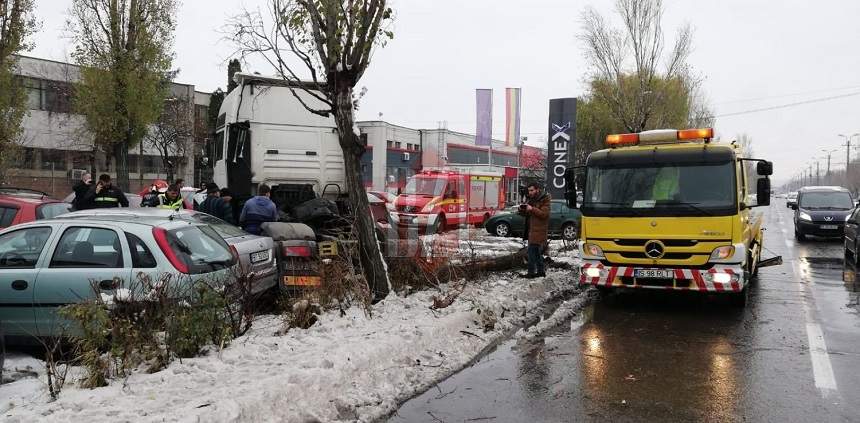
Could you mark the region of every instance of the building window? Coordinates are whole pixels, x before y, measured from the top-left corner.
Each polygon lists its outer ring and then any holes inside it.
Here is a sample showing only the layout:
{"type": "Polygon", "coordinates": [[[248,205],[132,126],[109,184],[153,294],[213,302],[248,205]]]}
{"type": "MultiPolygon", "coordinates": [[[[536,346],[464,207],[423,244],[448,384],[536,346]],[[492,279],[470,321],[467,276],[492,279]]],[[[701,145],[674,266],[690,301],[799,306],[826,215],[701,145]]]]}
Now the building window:
{"type": "Polygon", "coordinates": [[[155,173],[159,173],[161,169],[161,157],[157,156],[143,156],[141,162],[143,167],[142,169],[143,173],[147,173],[151,174],[155,173]]]}
{"type": "Polygon", "coordinates": [[[65,171],[67,167],[65,157],[65,151],[52,149],[41,149],[41,170],[52,171],[50,170],[59,171],[65,171]]]}
{"type": "Polygon", "coordinates": [[[401,142],[395,142],[395,148],[397,149],[401,149],[401,142]]]}
{"type": "Polygon", "coordinates": [[[71,113],[72,109],[72,94],[73,86],[69,83],[54,81],[48,81],[42,80],[42,90],[44,97],[43,106],[43,110],[56,113],[71,113]]]}
{"type": "Polygon", "coordinates": [[[32,78],[24,78],[24,85],[26,92],[27,99],[26,103],[29,110],[41,110],[42,108],[43,92],[41,80],[32,78]]]}
{"type": "Polygon", "coordinates": [[[391,140],[387,141],[387,148],[393,148],[393,143],[394,145],[393,141],[389,141],[391,140]]]}

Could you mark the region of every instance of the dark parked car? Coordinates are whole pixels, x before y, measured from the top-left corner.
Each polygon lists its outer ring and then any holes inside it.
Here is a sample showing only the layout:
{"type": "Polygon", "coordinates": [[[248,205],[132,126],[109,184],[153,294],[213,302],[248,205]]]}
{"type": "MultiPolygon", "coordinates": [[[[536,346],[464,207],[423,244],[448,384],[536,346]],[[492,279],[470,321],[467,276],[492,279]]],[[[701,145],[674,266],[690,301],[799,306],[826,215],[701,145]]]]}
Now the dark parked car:
{"type": "MultiPolygon", "coordinates": [[[[560,237],[567,240],[572,240],[578,237],[581,214],[579,210],[568,208],[564,200],[552,200],[551,205],[551,211],[549,225],[549,232],[550,236],[560,237]]],[[[525,226],[525,217],[517,213],[518,206],[513,206],[507,210],[497,214],[486,221],[485,228],[490,234],[503,237],[514,236],[522,236],[525,226]]]]}
{"type": "Polygon", "coordinates": [[[839,187],[806,187],[799,189],[796,203],[790,206],[794,211],[795,238],[799,241],[804,241],[808,235],[823,237],[839,238],[843,237],[846,219],[855,207],[853,199],[847,189],[839,187]]]}

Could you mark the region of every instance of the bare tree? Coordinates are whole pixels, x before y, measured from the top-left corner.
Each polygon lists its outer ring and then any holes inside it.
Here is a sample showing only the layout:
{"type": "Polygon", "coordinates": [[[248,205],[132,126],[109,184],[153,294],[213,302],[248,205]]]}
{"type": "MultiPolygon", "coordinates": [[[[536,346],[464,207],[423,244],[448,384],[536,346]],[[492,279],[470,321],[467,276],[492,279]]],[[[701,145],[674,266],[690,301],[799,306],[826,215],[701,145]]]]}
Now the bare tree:
{"type": "Polygon", "coordinates": [[[0,0],[0,149],[3,153],[0,157],[0,182],[3,182],[6,171],[15,161],[15,154],[21,144],[23,131],[21,125],[22,120],[26,112],[25,94],[22,84],[16,78],[13,70],[17,60],[15,55],[32,47],[28,42],[28,38],[37,30],[38,25],[33,15],[34,2],[30,0],[0,0]]]}
{"type": "Polygon", "coordinates": [[[361,177],[360,159],[366,148],[355,125],[355,113],[360,96],[353,90],[368,68],[375,47],[383,45],[394,36],[388,28],[392,20],[392,11],[384,0],[269,0],[266,21],[260,12],[245,12],[231,19],[227,27],[228,36],[237,45],[237,54],[242,57],[255,56],[263,58],[288,85],[294,97],[311,113],[326,117],[334,115],[344,160],[349,199],[355,210],[355,227],[361,248],[360,259],[364,273],[376,299],[388,294],[389,284],[384,262],[376,238],[366,193],[361,177]]]}
{"type": "MultiPolygon", "coordinates": [[[[662,25],[663,9],[662,0],[616,0],[616,9],[623,24],[622,30],[613,29],[603,17],[590,7],[583,13],[583,32],[580,36],[586,47],[585,55],[592,67],[592,79],[598,83],[592,83],[592,95],[609,105],[610,111],[617,121],[630,132],[640,132],[661,119],[660,107],[674,98],[679,85],[688,89],[699,83],[691,78],[686,61],[691,51],[692,31],[688,25],[678,29],[675,42],[667,52],[662,25]]],[[[698,110],[690,117],[707,115],[706,111],[698,110]]],[[[690,110],[702,106],[697,103],[690,110]]],[[[687,102],[683,100],[682,105],[691,106],[687,102]]]]}
{"type": "Polygon", "coordinates": [[[173,181],[176,168],[183,161],[193,152],[192,138],[195,134],[195,124],[193,114],[193,102],[188,98],[183,96],[169,98],[165,100],[164,110],[159,118],[146,134],[144,138],[144,145],[156,149],[160,156],[169,181],[173,181]]]}

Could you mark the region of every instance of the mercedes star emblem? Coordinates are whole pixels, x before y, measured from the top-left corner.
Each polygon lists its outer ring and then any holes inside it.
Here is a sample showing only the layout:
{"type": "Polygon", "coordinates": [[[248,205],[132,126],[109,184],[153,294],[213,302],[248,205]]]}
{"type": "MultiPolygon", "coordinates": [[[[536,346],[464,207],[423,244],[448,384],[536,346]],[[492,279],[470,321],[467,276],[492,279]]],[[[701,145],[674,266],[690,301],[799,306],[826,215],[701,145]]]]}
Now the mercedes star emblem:
{"type": "Polygon", "coordinates": [[[663,244],[659,241],[650,241],[645,244],[645,255],[652,259],[657,259],[662,258],[665,252],[665,248],[663,244]]]}

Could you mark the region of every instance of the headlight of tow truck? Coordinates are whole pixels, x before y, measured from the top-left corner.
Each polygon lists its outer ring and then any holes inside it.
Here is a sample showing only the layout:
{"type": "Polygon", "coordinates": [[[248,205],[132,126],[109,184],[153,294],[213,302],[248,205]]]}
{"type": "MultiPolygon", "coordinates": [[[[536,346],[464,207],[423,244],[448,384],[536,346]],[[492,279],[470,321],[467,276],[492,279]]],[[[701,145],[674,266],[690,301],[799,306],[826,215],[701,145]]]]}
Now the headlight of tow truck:
{"type": "Polygon", "coordinates": [[[583,245],[582,252],[585,256],[589,257],[600,258],[605,258],[604,253],[601,247],[595,244],[591,243],[584,243],[583,245]]]}
{"type": "Polygon", "coordinates": [[[735,252],[735,246],[721,246],[723,247],[718,247],[714,249],[710,256],[710,260],[723,260],[731,258],[735,252]]]}
{"type": "Polygon", "coordinates": [[[804,212],[800,212],[798,216],[800,220],[811,221],[812,221],[812,219],[810,215],[808,213],[804,212]]]}

